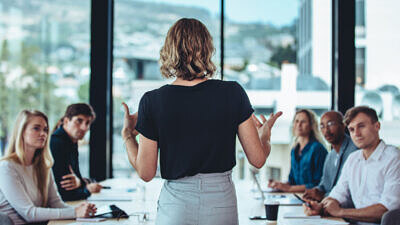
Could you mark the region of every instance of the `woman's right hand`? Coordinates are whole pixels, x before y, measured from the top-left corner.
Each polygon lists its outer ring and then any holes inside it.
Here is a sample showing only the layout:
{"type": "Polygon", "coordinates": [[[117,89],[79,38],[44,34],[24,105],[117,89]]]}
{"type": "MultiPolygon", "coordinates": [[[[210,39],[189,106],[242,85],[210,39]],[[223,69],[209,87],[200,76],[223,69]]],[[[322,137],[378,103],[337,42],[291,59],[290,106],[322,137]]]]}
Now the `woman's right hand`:
{"type": "Polygon", "coordinates": [[[277,181],[272,181],[268,183],[268,187],[272,188],[277,189],[284,192],[289,192],[291,187],[291,185],[290,184],[277,181]]]}
{"type": "Polygon", "coordinates": [[[268,182],[268,186],[269,188],[273,188],[273,186],[274,186],[276,181],[272,179],[269,179],[268,182]]]}
{"type": "Polygon", "coordinates": [[[253,122],[257,129],[259,136],[261,140],[265,140],[269,142],[270,141],[271,131],[272,128],[277,119],[282,115],[282,112],[280,111],[275,114],[273,113],[272,112],[267,120],[261,113],[260,117],[262,121],[262,122],[259,121],[257,117],[253,114],[252,115],[253,122]]]}
{"type": "Polygon", "coordinates": [[[137,122],[138,114],[137,112],[131,115],[129,113],[129,107],[123,102],[122,104],[124,108],[125,113],[124,116],[124,124],[121,133],[123,140],[125,140],[130,137],[135,137],[139,134],[138,133],[135,129],[135,127],[137,122]]]}
{"type": "Polygon", "coordinates": [[[75,212],[76,218],[85,218],[94,216],[97,210],[97,209],[94,204],[89,203],[85,202],[83,203],[82,203],[75,208],[75,212]]]}

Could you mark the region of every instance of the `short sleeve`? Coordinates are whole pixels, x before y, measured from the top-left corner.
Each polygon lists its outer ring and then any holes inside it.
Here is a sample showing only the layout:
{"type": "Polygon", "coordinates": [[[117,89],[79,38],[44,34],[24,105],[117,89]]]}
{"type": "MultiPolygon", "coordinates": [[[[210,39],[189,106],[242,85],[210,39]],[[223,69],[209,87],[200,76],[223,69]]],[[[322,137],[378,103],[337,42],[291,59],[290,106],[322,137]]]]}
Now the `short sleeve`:
{"type": "Polygon", "coordinates": [[[245,121],[251,116],[254,111],[252,107],[249,99],[245,91],[242,87],[241,85],[236,82],[235,83],[235,96],[238,96],[237,102],[239,103],[238,107],[237,122],[238,125],[245,121]]]}
{"type": "Polygon", "coordinates": [[[137,123],[135,129],[141,134],[147,138],[156,141],[158,140],[158,134],[157,134],[154,122],[154,118],[151,116],[153,115],[151,111],[151,103],[149,95],[149,93],[148,92],[143,95],[143,96],[140,101],[139,105],[138,114],[138,118],[137,123]]]}

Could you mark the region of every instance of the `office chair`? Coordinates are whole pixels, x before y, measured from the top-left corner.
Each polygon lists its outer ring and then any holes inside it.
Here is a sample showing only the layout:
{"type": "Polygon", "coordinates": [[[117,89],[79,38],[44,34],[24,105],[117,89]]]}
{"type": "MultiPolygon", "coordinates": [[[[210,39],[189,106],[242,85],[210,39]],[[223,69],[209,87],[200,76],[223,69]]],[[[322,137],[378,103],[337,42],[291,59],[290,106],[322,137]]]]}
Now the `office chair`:
{"type": "Polygon", "coordinates": [[[400,223],[400,209],[394,209],[396,210],[387,211],[387,212],[383,214],[381,222],[381,225],[399,225],[400,223]]]}

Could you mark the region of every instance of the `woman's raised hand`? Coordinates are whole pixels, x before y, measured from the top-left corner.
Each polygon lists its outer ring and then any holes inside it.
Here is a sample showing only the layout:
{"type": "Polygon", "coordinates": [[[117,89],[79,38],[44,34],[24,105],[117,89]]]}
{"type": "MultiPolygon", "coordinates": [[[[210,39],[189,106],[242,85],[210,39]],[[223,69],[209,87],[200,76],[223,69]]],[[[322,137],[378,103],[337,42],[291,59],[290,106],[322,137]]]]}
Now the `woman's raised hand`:
{"type": "Polygon", "coordinates": [[[262,114],[260,115],[261,121],[253,114],[252,117],[253,122],[257,129],[259,136],[261,140],[265,140],[270,141],[271,131],[271,130],[274,125],[276,121],[282,114],[282,112],[280,111],[276,113],[271,113],[268,119],[268,121],[262,114]]]}
{"type": "Polygon", "coordinates": [[[129,112],[129,107],[123,102],[122,104],[124,108],[125,113],[124,116],[124,124],[121,133],[123,140],[125,140],[130,137],[134,137],[138,135],[138,133],[135,129],[136,124],[137,122],[138,114],[137,112],[133,114],[130,115],[129,112]]]}

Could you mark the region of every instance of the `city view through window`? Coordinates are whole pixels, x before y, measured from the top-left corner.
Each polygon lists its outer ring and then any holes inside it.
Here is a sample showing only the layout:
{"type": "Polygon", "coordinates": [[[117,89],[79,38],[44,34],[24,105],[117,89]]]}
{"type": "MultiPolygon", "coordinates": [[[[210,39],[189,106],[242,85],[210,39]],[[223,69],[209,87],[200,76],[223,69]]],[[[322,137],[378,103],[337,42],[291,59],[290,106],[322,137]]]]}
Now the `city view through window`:
{"type": "MultiPolygon", "coordinates": [[[[286,180],[290,169],[290,148],[291,136],[290,127],[295,111],[300,108],[313,109],[318,115],[331,108],[330,39],[330,17],[324,21],[319,21],[325,25],[323,32],[311,32],[314,24],[309,15],[312,7],[311,1],[286,0],[289,7],[282,7],[276,3],[268,3],[254,0],[245,3],[240,1],[227,1],[225,5],[224,37],[224,80],[238,81],[245,89],[255,110],[256,115],[280,111],[286,112],[277,123],[272,136],[272,152],[265,167],[260,171],[261,179],[265,180],[270,178],[286,180]],[[316,42],[322,44],[321,49],[311,48],[316,42]],[[325,70],[320,65],[328,65],[325,70]]],[[[134,170],[129,164],[120,134],[123,113],[120,104],[125,100],[132,109],[137,110],[140,99],[145,92],[173,81],[163,79],[159,70],[159,52],[168,30],[178,18],[189,17],[199,19],[208,27],[213,37],[216,50],[214,61],[218,68],[215,78],[219,80],[221,76],[220,49],[220,5],[215,1],[127,1],[119,0],[115,2],[113,87],[114,103],[114,115],[113,172],[115,177],[134,176],[134,170]]],[[[249,179],[249,165],[239,142],[237,142],[237,165],[234,170],[234,179],[249,179]]],[[[321,5],[325,13],[330,14],[330,6],[321,5]]]]}
{"type": "MultiPolygon", "coordinates": [[[[77,1],[59,0],[54,1],[44,0],[0,0],[0,144],[1,154],[5,149],[7,140],[10,136],[17,114],[23,109],[36,109],[45,113],[49,118],[50,131],[64,113],[67,105],[78,102],[88,102],[89,98],[90,63],[90,0],[77,1]]],[[[89,176],[89,150],[88,146],[89,134],[80,144],[80,158],[82,175],[89,176]]]]}
{"type": "Polygon", "coordinates": [[[384,5],[380,4],[375,1],[365,0],[356,0],[356,25],[355,29],[356,65],[356,80],[355,105],[369,105],[377,111],[381,124],[380,136],[385,142],[396,146],[400,146],[400,136],[397,131],[400,124],[400,80],[398,74],[398,61],[396,56],[400,50],[400,45],[394,43],[400,42],[400,31],[394,28],[400,25],[397,12],[400,8],[400,2],[393,0],[385,1],[384,5]]]}

